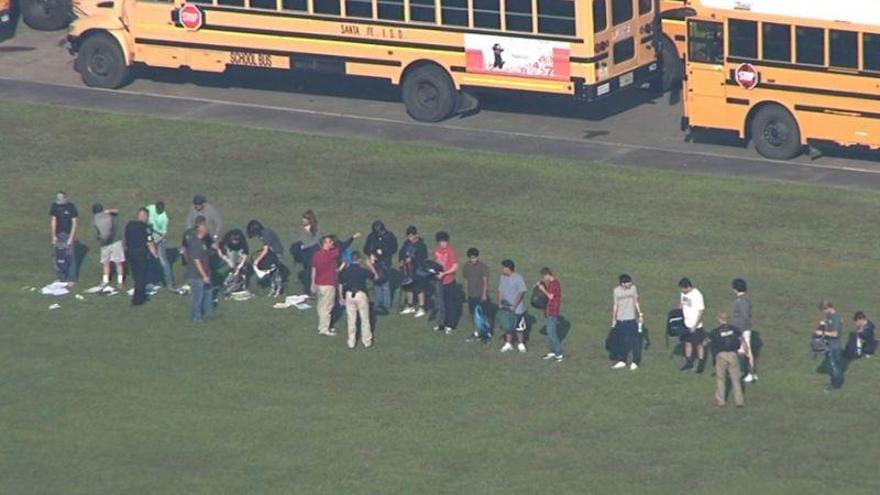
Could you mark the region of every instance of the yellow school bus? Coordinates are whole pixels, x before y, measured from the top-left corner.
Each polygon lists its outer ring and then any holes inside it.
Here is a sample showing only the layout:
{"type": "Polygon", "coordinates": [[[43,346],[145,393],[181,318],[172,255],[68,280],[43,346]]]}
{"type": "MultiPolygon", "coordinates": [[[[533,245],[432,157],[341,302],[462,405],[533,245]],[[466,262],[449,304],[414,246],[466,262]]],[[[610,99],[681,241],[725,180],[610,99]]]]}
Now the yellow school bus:
{"type": "Polygon", "coordinates": [[[126,82],[132,64],[171,68],[187,67],[200,71],[220,72],[231,66],[311,71],[382,78],[401,86],[403,101],[409,114],[416,120],[435,122],[447,118],[463,104],[462,90],[471,88],[511,90],[572,96],[589,102],[660,78],[655,33],[660,27],[654,0],[190,0],[79,0],[76,7],[84,14],[72,24],[67,42],[83,80],[89,87],[118,88],[126,82]]]}
{"type": "Polygon", "coordinates": [[[691,11],[687,21],[687,53],[683,124],[691,127],[736,131],[741,138],[750,140],[762,156],[778,159],[788,159],[802,153],[809,141],[824,141],[846,146],[880,147],[880,3],[876,0],[688,0],[691,11]]]}

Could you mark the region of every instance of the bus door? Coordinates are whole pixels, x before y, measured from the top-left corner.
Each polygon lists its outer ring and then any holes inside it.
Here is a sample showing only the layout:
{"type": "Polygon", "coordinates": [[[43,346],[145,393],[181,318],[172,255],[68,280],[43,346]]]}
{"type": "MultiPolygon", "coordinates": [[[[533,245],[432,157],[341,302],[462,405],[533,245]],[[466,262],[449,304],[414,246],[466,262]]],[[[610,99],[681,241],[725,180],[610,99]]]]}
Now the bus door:
{"type": "Polygon", "coordinates": [[[726,128],[723,109],[725,105],[727,75],[724,69],[724,23],[689,19],[687,27],[687,65],[685,87],[685,97],[686,113],[692,125],[699,127],[713,127],[726,128]]]}

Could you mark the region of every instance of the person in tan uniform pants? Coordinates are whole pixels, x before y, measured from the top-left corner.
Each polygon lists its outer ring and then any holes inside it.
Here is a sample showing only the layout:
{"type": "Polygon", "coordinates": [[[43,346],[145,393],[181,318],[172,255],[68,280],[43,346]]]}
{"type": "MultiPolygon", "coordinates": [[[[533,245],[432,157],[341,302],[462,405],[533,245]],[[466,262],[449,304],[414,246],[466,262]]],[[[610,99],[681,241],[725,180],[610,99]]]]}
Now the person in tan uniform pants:
{"type": "Polygon", "coordinates": [[[715,401],[719,407],[724,406],[726,401],[726,381],[729,376],[732,387],[732,394],[736,407],[743,407],[744,403],[741,380],[742,378],[738,352],[745,344],[741,330],[729,324],[729,314],[722,312],[717,317],[719,324],[710,334],[711,347],[716,353],[715,363],[716,379],[715,401]]]}

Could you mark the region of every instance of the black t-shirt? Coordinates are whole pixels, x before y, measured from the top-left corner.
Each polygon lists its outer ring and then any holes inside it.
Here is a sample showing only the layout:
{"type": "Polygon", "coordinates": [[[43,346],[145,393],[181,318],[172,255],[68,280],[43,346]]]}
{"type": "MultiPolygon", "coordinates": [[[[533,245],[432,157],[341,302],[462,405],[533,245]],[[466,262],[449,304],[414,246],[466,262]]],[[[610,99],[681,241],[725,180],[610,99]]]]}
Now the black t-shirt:
{"type": "Polygon", "coordinates": [[[233,251],[239,251],[245,254],[249,254],[249,247],[244,234],[240,229],[233,229],[225,234],[221,243],[221,248],[224,252],[233,251]]]}
{"type": "Polygon", "coordinates": [[[52,203],[49,211],[50,215],[56,218],[56,225],[55,236],[64,233],[69,234],[72,229],[72,223],[73,219],[78,217],[78,212],[76,207],[72,202],[67,202],[63,204],[52,203]]]}
{"type": "Polygon", "coordinates": [[[358,264],[352,264],[345,268],[341,273],[339,277],[339,281],[342,285],[345,292],[351,292],[355,293],[361,291],[366,292],[367,280],[373,279],[373,275],[371,271],[358,264]]]}
{"type": "Polygon", "coordinates": [[[147,257],[148,249],[148,243],[152,241],[152,236],[148,225],[144,222],[133,220],[128,223],[125,228],[125,243],[127,252],[126,256],[132,258],[142,259],[147,257]]]}
{"type": "Polygon", "coordinates": [[[711,336],[714,349],[718,352],[736,352],[741,346],[741,340],[742,332],[738,329],[730,325],[722,325],[712,331],[711,336]]]}

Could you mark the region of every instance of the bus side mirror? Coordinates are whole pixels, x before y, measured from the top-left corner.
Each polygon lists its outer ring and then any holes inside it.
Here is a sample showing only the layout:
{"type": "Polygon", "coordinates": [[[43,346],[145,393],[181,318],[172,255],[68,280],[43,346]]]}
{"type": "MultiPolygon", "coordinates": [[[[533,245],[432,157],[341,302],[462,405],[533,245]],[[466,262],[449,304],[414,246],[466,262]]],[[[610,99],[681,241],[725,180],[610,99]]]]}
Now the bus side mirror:
{"type": "Polygon", "coordinates": [[[661,13],[661,19],[670,20],[683,20],[689,17],[692,17],[696,15],[695,9],[688,7],[681,8],[677,8],[668,10],[661,13]]]}

